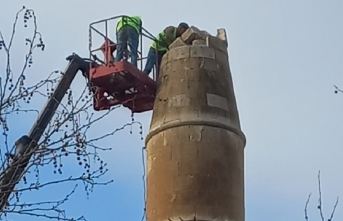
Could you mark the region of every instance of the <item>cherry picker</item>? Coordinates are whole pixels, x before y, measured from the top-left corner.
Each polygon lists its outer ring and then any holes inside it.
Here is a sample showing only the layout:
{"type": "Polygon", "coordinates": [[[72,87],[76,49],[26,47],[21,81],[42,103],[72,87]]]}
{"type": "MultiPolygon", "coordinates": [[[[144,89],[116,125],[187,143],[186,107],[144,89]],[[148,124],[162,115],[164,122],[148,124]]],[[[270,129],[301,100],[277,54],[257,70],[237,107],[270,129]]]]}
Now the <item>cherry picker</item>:
{"type": "MultiPolygon", "coordinates": [[[[113,62],[113,53],[116,49],[116,44],[108,37],[108,22],[124,16],[118,16],[91,23],[89,27],[89,58],[85,59],[74,53],[66,58],[69,62],[60,81],[56,86],[54,92],[47,102],[30,131],[28,135],[31,141],[24,150],[20,157],[13,156],[12,163],[2,171],[0,179],[0,214],[7,204],[9,196],[13,191],[15,186],[20,180],[33,154],[39,147],[37,144],[56,111],[59,105],[74,79],[77,73],[80,72],[88,79],[88,85],[93,95],[93,107],[95,111],[107,110],[114,106],[121,105],[129,109],[134,113],[141,113],[147,111],[152,110],[157,86],[156,81],[158,71],[154,70],[153,78],[151,78],[126,60],[118,62],[113,62]],[[94,32],[99,35],[104,39],[104,43],[98,48],[92,49],[92,36],[94,32]],[[100,32],[94,25],[105,24],[105,33],[100,32]],[[96,51],[100,51],[104,54],[102,59],[95,55],[96,51]]],[[[142,69],[142,37],[144,36],[153,40],[153,36],[146,30],[143,27],[140,36],[140,59],[142,69]]]]}

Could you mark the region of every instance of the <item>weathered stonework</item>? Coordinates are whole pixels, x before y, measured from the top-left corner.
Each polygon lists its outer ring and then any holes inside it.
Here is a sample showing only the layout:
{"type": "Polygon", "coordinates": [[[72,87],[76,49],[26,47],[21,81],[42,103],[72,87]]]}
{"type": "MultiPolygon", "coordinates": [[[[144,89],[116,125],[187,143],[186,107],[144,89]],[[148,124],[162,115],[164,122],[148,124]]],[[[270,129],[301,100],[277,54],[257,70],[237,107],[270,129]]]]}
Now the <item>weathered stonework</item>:
{"type": "Polygon", "coordinates": [[[187,45],[188,44],[181,39],[183,38],[178,37],[169,47],[169,49],[172,49],[178,47],[187,45]]]}
{"type": "Polygon", "coordinates": [[[193,26],[188,29],[187,29],[185,33],[183,33],[181,37],[185,43],[186,42],[188,44],[192,44],[193,41],[197,39],[204,39],[205,36],[204,36],[202,31],[197,28],[193,26]]]}
{"type": "Polygon", "coordinates": [[[206,45],[206,41],[202,39],[197,39],[199,40],[194,40],[192,43],[192,45],[206,45]]]}
{"type": "Polygon", "coordinates": [[[146,140],[147,154],[147,221],[192,220],[213,221],[244,221],[244,155],[245,137],[241,130],[239,118],[229,65],[227,48],[228,46],[226,34],[224,29],[219,29],[216,37],[193,27],[181,36],[182,42],[175,42],[163,58],[159,78],[159,87],[156,97],[150,129],[146,140]]]}

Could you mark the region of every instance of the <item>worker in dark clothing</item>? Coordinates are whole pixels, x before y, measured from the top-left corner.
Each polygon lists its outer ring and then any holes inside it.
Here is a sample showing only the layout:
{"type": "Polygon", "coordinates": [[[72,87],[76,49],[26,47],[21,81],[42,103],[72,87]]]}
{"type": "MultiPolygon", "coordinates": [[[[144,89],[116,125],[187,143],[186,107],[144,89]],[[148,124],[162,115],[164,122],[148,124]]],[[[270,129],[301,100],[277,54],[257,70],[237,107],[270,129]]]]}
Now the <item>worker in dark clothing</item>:
{"type": "Polygon", "coordinates": [[[147,61],[143,72],[148,75],[149,75],[151,71],[155,64],[155,66],[157,71],[159,71],[160,64],[163,56],[168,50],[170,45],[176,38],[181,36],[189,27],[187,23],[181,22],[178,27],[176,27],[170,26],[166,28],[157,36],[155,40],[152,44],[149,50],[147,58],[147,61]]]}
{"type": "Polygon", "coordinates": [[[137,66],[138,53],[139,37],[140,32],[141,34],[142,22],[140,16],[124,16],[119,19],[116,29],[117,35],[117,43],[116,48],[117,54],[115,60],[117,62],[122,60],[124,56],[124,52],[127,51],[127,43],[129,43],[130,50],[131,62],[136,68],[137,66]]]}

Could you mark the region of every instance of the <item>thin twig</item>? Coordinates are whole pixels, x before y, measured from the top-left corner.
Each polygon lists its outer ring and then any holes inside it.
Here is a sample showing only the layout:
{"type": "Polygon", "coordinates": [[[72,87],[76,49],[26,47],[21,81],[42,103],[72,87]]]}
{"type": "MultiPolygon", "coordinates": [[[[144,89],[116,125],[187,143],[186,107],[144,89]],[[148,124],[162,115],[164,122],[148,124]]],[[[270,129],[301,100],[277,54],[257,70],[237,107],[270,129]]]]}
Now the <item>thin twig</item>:
{"type": "Polygon", "coordinates": [[[339,202],[339,198],[338,196],[334,205],[333,210],[331,214],[329,219],[328,220],[328,221],[332,221],[336,210],[337,206],[339,202]]]}
{"type": "Polygon", "coordinates": [[[320,212],[320,214],[322,221],[325,221],[324,214],[323,215],[322,200],[321,184],[320,174],[320,170],[318,173],[318,188],[319,194],[318,205],[317,209],[318,208],[320,212]]]}
{"type": "Polygon", "coordinates": [[[310,193],[306,202],[304,211],[305,215],[305,220],[308,221],[309,221],[308,212],[307,212],[309,201],[310,203],[311,194],[312,193],[310,193]]]}

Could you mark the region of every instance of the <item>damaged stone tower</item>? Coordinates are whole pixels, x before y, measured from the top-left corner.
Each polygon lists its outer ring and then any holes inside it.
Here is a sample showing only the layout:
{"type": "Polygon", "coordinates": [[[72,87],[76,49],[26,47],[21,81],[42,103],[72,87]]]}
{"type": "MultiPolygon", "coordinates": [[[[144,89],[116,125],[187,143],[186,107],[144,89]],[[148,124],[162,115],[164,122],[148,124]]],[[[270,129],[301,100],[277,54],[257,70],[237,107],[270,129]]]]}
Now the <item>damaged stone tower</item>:
{"type": "Polygon", "coordinates": [[[205,31],[201,31],[192,26],[170,46],[170,50],[163,58],[159,80],[159,87],[156,97],[150,130],[146,140],[147,154],[147,221],[166,221],[195,220],[208,221],[212,220],[221,221],[245,221],[244,196],[244,155],[245,137],[241,130],[228,59],[227,49],[228,45],[225,30],[219,28],[217,36],[212,36],[205,31]]]}

